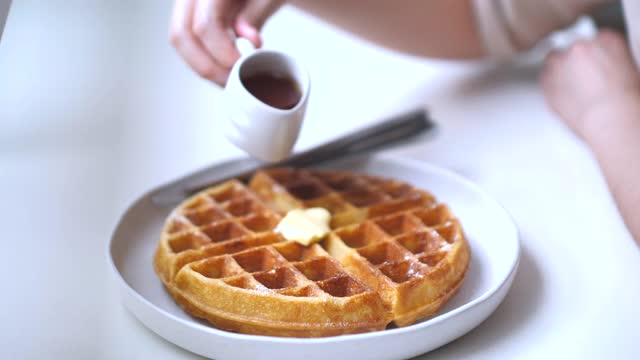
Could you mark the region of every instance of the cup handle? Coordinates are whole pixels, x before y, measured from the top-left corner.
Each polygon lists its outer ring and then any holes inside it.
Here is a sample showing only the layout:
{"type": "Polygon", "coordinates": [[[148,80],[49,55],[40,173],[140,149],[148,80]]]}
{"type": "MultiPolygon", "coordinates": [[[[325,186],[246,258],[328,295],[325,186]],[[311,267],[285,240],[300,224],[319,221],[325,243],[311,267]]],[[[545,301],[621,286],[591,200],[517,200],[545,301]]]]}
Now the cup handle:
{"type": "Polygon", "coordinates": [[[247,39],[242,37],[238,37],[235,42],[238,50],[243,57],[248,55],[255,51],[256,49],[254,45],[247,39]]]}

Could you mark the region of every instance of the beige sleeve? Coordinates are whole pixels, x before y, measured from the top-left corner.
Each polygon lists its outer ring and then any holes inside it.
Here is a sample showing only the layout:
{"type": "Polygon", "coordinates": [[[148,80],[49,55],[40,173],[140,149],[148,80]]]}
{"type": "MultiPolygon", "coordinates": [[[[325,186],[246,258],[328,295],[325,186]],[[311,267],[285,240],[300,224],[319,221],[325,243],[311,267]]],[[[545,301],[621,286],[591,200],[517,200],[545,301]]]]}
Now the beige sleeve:
{"type": "MultiPolygon", "coordinates": [[[[529,49],[553,31],[569,25],[575,21],[579,16],[608,1],[609,0],[472,0],[478,29],[487,52],[490,56],[500,58],[507,58],[521,51],[529,49]]],[[[629,3],[635,2],[634,6],[638,7],[639,0],[628,0],[629,3]]]]}

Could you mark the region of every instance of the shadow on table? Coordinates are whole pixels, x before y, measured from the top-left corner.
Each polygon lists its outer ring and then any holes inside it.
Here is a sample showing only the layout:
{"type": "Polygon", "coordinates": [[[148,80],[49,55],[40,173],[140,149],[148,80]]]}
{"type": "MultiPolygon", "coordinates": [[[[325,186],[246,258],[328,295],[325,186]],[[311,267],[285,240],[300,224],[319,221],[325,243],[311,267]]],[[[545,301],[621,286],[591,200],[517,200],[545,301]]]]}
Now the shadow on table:
{"type": "MultiPolygon", "coordinates": [[[[481,353],[484,349],[495,348],[505,342],[512,341],[511,337],[516,335],[526,327],[528,320],[534,317],[540,308],[544,294],[543,277],[538,264],[523,244],[519,268],[511,288],[503,302],[490,317],[477,327],[466,335],[434,351],[415,358],[424,360],[433,358],[446,357],[458,358],[469,357],[473,354],[481,353]]],[[[520,243],[525,244],[526,240],[520,243]]]]}

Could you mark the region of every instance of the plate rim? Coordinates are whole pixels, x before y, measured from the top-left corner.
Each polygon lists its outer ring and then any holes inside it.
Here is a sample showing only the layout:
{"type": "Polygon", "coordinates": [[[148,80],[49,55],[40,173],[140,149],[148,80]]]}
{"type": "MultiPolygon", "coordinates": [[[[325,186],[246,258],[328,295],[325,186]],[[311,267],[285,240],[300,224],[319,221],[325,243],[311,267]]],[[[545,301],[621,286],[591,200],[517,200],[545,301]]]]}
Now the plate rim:
{"type": "MultiPolygon", "coordinates": [[[[342,342],[381,338],[419,331],[431,327],[476,307],[488,301],[506,285],[512,285],[509,279],[513,278],[518,269],[521,256],[521,240],[520,231],[514,218],[501,203],[496,200],[493,196],[474,182],[455,172],[439,165],[424,161],[390,154],[371,154],[366,157],[385,162],[392,161],[404,166],[421,168],[433,173],[454,179],[472,189],[501,210],[507,217],[511,226],[515,243],[515,254],[504,277],[493,284],[489,289],[470,301],[447,312],[422,322],[404,327],[364,333],[312,338],[299,338],[244,334],[225,331],[214,327],[183,319],[156,305],[137,291],[126,281],[115,263],[114,256],[114,246],[115,238],[122,223],[132,209],[144,201],[157,190],[162,188],[164,184],[159,185],[144,193],[133,201],[129,205],[119,218],[110,237],[107,248],[107,259],[111,270],[115,275],[120,288],[125,290],[136,300],[140,302],[155,312],[195,331],[203,331],[214,336],[228,338],[237,341],[249,341],[274,344],[320,344],[342,342]]],[[[149,326],[128,305],[125,300],[121,299],[127,307],[145,326],[149,326]]],[[[348,157],[337,161],[349,161],[348,157]]],[[[505,299],[500,299],[500,303],[505,299]]]]}

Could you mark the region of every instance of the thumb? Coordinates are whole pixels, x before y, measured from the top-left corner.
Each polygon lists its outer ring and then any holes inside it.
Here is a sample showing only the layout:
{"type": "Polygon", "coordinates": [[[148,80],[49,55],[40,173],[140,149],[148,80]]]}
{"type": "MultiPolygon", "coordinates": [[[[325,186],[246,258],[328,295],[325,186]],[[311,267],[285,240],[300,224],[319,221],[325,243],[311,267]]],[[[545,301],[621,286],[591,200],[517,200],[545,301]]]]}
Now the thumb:
{"type": "Polygon", "coordinates": [[[259,33],[259,29],[253,25],[249,23],[245,18],[240,17],[236,19],[234,26],[234,30],[237,36],[245,38],[251,42],[256,48],[260,48],[262,45],[262,39],[259,33]]]}
{"type": "Polygon", "coordinates": [[[253,46],[260,47],[262,44],[262,40],[259,32],[262,27],[269,17],[280,8],[284,1],[282,0],[249,0],[239,14],[234,23],[234,30],[238,36],[245,37],[255,45],[253,46]]]}

